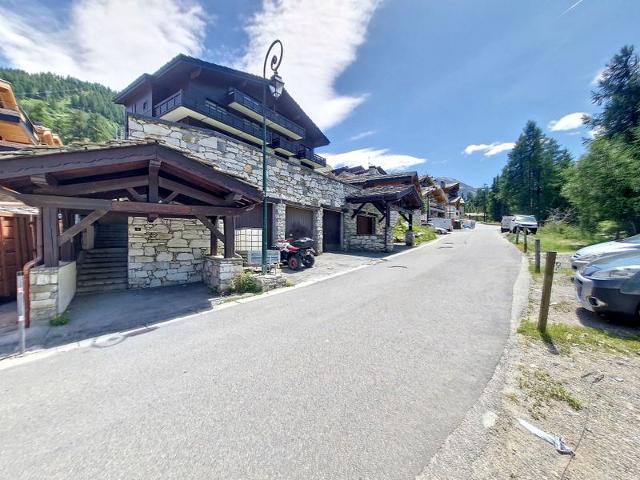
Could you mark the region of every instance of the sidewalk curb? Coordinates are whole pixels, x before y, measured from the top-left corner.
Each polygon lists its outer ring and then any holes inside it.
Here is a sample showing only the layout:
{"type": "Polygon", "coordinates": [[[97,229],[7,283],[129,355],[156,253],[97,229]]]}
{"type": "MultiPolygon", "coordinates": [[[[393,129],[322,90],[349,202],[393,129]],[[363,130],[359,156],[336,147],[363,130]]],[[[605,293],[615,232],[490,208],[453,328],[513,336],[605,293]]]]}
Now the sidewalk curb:
{"type": "Polygon", "coordinates": [[[46,358],[56,354],[97,345],[120,338],[150,331],[173,324],[237,306],[295,290],[299,288],[303,288],[373,266],[385,261],[389,261],[404,255],[415,252],[437,244],[448,235],[442,235],[434,240],[410,249],[379,258],[374,262],[355,267],[320,278],[303,282],[289,287],[281,288],[246,298],[230,301],[215,305],[209,310],[186,315],[161,322],[146,325],[132,329],[113,332],[50,348],[43,348],[28,350],[22,355],[14,355],[0,358],[0,371],[46,358]]]}
{"type": "Polygon", "coordinates": [[[481,455],[487,442],[490,429],[502,409],[502,395],[509,366],[513,361],[517,352],[517,332],[522,316],[527,310],[530,280],[529,265],[527,257],[522,254],[520,269],[513,287],[513,297],[512,301],[509,336],[492,376],[489,380],[477,401],[467,412],[461,422],[449,435],[421,473],[417,476],[416,480],[446,479],[451,480],[456,479],[465,480],[473,477],[473,461],[481,455]]]}

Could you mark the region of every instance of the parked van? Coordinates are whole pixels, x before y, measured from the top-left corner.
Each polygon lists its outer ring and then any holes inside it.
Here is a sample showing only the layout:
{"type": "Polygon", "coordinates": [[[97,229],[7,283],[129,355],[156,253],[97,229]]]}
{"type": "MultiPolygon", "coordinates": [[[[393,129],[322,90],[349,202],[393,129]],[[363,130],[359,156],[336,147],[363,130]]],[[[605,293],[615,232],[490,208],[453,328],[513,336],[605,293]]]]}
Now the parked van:
{"type": "Polygon", "coordinates": [[[538,227],[538,222],[535,216],[531,215],[522,215],[518,214],[513,216],[503,216],[501,223],[501,232],[510,232],[514,233],[519,230],[524,231],[525,229],[529,231],[529,233],[536,234],[538,227]]]}

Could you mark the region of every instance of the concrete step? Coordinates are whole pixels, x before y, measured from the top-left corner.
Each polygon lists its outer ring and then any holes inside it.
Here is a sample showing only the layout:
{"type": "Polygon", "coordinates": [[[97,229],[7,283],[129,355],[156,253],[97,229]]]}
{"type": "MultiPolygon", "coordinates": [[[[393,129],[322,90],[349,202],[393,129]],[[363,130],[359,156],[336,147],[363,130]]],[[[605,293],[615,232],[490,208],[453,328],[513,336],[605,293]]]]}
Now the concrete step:
{"type": "Polygon", "coordinates": [[[116,253],[123,253],[126,255],[128,251],[128,247],[114,247],[112,248],[95,248],[90,250],[86,250],[85,253],[88,254],[116,253]]]}
{"type": "Polygon", "coordinates": [[[120,259],[127,259],[127,253],[122,253],[116,252],[114,253],[86,253],[84,258],[88,260],[105,258],[120,259]]]}
{"type": "Polygon", "coordinates": [[[77,270],[78,276],[84,275],[105,274],[118,274],[123,273],[126,275],[128,271],[126,267],[119,266],[115,267],[107,266],[102,267],[91,267],[81,268],[77,270]]]}
{"type": "Polygon", "coordinates": [[[128,285],[127,282],[122,282],[123,283],[105,285],[93,286],[81,287],[79,286],[76,291],[76,294],[81,295],[85,294],[98,293],[109,291],[115,291],[126,290],[128,285]]]}
{"type": "Polygon", "coordinates": [[[85,258],[81,264],[102,263],[106,263],[113,262],[118,263],[127,262],[127,256],[121,256],[119,257],[97,257],[85,258]]]}
{"type": "Polygon", "coordinates": [[[77,276],[78,282],[85,280],[103,279],[120,278],[127,278],[129,272],[125,269],[118,269],[120,270],[106,271],[83,272],[79,272],[77,276]]]}
{"type": "Polygon", "coordinates": [[[126,275],[121,277],[109,278],[104,278],[85,280],[78,280],[78,288],[82,288],[92,286],[111,285],[118,284],[127,283],[127,279],[126,275]]]}

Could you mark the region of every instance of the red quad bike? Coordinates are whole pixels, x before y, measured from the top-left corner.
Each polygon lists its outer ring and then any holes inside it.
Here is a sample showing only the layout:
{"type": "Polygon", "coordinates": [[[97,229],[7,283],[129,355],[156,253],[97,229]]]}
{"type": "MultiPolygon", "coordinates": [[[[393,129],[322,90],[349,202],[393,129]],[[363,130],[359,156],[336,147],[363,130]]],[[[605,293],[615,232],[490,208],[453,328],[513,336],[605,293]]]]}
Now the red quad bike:
{"type": "Polygon", "coordinates": [[[295,271],[300,270],[303,265],[308,268],[311,268],[315,262],[314,254],[316,253],[313,247],[313,239],[309,238],[301,238],[296,240],[290,239],[283,240],[276,242],[275,248],[279,250],[281,263],[287,264],[289,268],[295,271]]]}

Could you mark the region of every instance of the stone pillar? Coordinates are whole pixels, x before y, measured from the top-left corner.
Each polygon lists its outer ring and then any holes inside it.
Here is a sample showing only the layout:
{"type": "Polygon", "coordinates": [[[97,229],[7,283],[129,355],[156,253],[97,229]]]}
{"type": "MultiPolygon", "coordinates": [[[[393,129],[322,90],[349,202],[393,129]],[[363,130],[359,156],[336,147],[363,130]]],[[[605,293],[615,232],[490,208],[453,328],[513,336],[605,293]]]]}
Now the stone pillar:
{"type": "Polygon", "coordinates": [[[226,258],[219,256],[207,256],[204,260],[203,279],[205,284],[211,287],[221,294],[230,291],[232,281],[235,277],[243,272],[242,262],[242,258],[226,258]]]}
{"type": "Polygon", "coordinates": [[[286,238],[286,205],[283,203],[274,203],[272,208],[273,208],[273,236],[274,242],[286,238]]]}
{"type": "Polygon", "coordinates": [[[313,211],[313,229],[314,247],[317,253],[320,254],[323,252],[323,208],[318,208],[313,211]]]}
{"type": "Polygon", "coordinates": [[[57,314],[64,312],[75,295],[76,289],[76,262],[61,263],[58,267],[52,267],[40,266],[32,268],[30,272],[30,317],[32,322],[47,322],[57,314]]]}

